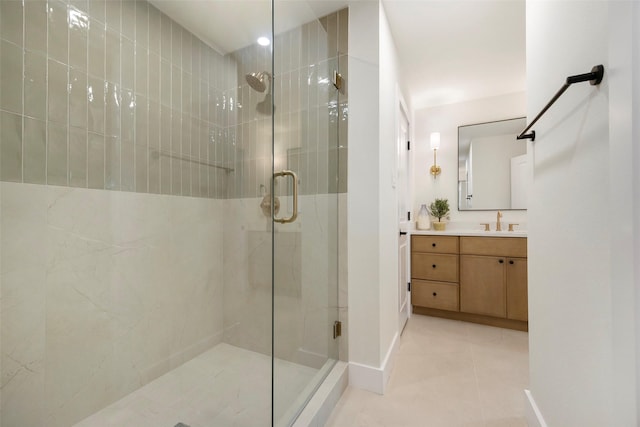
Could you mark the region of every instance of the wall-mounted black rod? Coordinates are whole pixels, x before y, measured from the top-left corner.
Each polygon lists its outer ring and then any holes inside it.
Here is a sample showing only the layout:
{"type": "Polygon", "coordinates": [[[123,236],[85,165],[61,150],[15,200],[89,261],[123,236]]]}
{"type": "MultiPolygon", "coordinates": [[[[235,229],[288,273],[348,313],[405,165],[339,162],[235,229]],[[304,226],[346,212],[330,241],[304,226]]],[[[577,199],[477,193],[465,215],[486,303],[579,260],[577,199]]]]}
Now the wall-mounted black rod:
{"type": "Polygon", "coordinates": [[[535,131],[527,133],[534,125],[570,86],[575,83],[589,81],[591,85],[598,85],[602,80],[604,73],[604,65],[597,65],[592,68],[591,72],[567,77],[564,85],[560,89],[534,119],[517,137],[518,140],[525,139],[530,139],[535,142],[535,131]]]}

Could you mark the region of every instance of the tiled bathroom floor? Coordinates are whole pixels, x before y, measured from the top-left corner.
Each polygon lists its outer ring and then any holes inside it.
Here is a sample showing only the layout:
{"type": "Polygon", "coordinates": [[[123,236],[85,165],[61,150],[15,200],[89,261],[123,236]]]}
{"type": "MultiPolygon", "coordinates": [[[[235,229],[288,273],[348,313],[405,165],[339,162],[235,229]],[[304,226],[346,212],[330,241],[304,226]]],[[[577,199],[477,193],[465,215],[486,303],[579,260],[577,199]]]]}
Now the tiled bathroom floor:
{"type": "MultiPolygon", "coordinates": [[[[193,427],[224,427],[228,426],[249,427],[269,426],[271,413],[271,357],[222,343],[77,424],[75,427],[173,427],[180,423],[193,427]]],[[[301,396],[313,377],[320,374],[319,370],[277,359],[275,363],[276,412],[275,419],[286,416],[289,405],[301,396]]]]}
{"type": "Polygon", "coordinates": [[[524,389],[528,388],[528,333],[418,315],[414,315],[410,319],[402,336],[400,346],[385,396],[348,387],[333,412],[326,427],[458,427],[527,427],[524,415],[524,389]]]}

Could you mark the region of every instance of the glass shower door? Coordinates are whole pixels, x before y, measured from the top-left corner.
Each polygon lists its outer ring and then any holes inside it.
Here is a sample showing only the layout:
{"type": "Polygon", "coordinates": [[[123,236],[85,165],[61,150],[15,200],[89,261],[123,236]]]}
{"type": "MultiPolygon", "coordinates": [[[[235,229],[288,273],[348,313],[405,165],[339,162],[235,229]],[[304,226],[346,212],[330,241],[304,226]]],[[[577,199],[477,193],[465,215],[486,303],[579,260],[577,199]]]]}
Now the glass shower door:
{"type": "Polygon", "coordinates": [[[346,28],[346,13],[329,11],[326,15],[311,8],[307,3],[275,0],[274,5],[274,96],[273,187],[279,211],[275,214],[273,232],[273,357],[273,423],[277,426],[288,426],[294,421],[338,359],[338,337],[334,337],[334,327],[338,317],[338,196],[339,191],[338,154],[338,102],[340,91],[334,74],[339,72],[339,19],[346,28]],[[284,18],[295,14],[308,16],[305,22],[290,29],[284,18]]]}

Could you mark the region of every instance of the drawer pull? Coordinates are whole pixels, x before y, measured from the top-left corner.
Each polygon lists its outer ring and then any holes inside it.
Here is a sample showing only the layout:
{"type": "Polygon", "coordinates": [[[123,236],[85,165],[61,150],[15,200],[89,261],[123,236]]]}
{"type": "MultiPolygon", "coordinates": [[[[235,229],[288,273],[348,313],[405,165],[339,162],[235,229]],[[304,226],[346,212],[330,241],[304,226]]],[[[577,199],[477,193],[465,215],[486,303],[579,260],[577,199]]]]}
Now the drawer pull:
{"type": "Polygon", "coordinates": [[[503,264],[501,263],[504,263],[504,261],[505,260],[501,259],[500,258],[499,263],[503,264]]]}
{"type": "Polygon", "coordinates": [[[509,264],[513,265],[515,263],[513,262],[515,261],[511,260],[510,259],[509,264]]]}
{"type": "Polygon", "coordinates": [[[437,295],[437,293],[435,292],[433,292],[433,296],[436,297],[437,295]]]}
{"type": "Polygon", "coordinates": [[[435,269],[436,268],[436,264],[433,264],[432,267],[433,268],[435,269]]]}
{"type": "Polygon", "coordinates": [[[432,247],[436,247],[436,243],[432,243],[432,247]]]}

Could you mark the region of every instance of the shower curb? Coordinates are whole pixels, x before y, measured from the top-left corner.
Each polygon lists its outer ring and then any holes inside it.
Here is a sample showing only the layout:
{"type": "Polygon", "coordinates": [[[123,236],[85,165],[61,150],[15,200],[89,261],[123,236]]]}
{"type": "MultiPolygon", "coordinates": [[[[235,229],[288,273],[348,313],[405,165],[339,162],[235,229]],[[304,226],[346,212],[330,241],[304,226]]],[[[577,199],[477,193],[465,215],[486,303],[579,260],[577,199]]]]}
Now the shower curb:
{"type": "Polygon", "coordinates": [[[325,425],[338,401],[346,388],[348,384],[348,363],[342,361],[338,361],[322,384],[318,389],[294,423],[292,427],[321,427],[325,425]]]}

